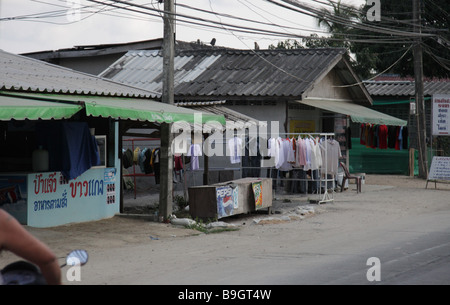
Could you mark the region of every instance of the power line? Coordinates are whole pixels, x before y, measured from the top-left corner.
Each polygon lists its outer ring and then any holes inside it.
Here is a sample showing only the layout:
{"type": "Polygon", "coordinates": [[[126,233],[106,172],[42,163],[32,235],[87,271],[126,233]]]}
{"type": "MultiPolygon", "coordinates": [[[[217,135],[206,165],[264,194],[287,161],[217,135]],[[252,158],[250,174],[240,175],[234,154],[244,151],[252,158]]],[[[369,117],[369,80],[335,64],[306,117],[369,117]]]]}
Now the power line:
{"type": "Polygon", "coordinates": [[[295,8],[300,9],[299,12],[303,13],[307,12],[307,14],[315,17],[319,16],[324,19],[331,22],[350,27],[357,29],[391,35],[403,36],[411,38],[414,37],[429,37],[434,35],[424,34],[399,30],[391,28],[386,28],[358,22],[354,21],[338,16],[336,16],[329,12],[321,11],[303,3],[299,1],[291,0],[279,0],[292,6],[282,4],[273,0],[265,0],[267,1],[280,6],[291,9],[296,10],[295,8]]]}
{"type": "MultiPolygon", "coordinates": [[[[397,60],[391,65],[387,68],[385,69],[381,72],[374,76],[364,81],[369,81],[374,79],[390,70],[400,62],[411,50],[413,46],[411,45],[398,60],[397,60]]],[[[351,87],[364,84],[362,83],[364,82],[360,82],[349,85],[338,86],[334,86],[332,87],[340,88],[344,88],[351,87]]]]}
{"type": "MultiPolygon", "coordinates": [[[[239,17],[227,14],[224,14],[216,12],[198,8],[183,4],[176,4],[178,6],[205,13],[212,14],[217,16],[236,19],[242,21],[256,23],[260,25],[264,25],[276,27],[282,29],[288,33],[292,35],[297,35],[293,33],[286,30],[294,30],[314,32],[314,33],[329,34],[329,32],[319,30],[315,29],[305,29],[287,26],[281,26],[272,22],[263,22],[251,19],[239,17]]],[[[363,34],[354,34],[348,33],[344,35],[347,37],[352,37],[359,38],[357,37],[370,38],[368,39],[375,38],[381,38],[385,39],[387,36],[379,36],[363,34]]],[[[242,3],[240,0],[237,1],[242,3]]],[[[256,13],[253,9],[252,11],[256,13]]],[[[261,14],[260,16],[264,18],[261,14]]]]}
{"type": "MultiPolygon", "coordinates": [[[[225,29],[229,31],[233,31],[250,34],[271,36],[272,37],[284,37],[306,39],[341,41],[372,43],[402,43],[400,42],[408,43],[408,40],[400,41],[398,39],[407,37],[397,37],[393,36],[389,37],[385,37],[381,36],[376,38],[362,39],[340,39],[331,37],[316,37],[294,34],[288,34],[284,32],[264,29],[233,24],[220,22],[214,20],[178,13],[175,14],[178,22],[219,29],[225,29]]],[[[154,12],[159,13],[163,13],[164,11],[137,4],[131,4],[131,3],[118,0],[110,0],[117,4],[107,3],[96,0],[87,0],[95,3],[108,5],[113,7],[120,8],[131,11],[152,16],[157,16],[154,12]],[[125,4],[132,7],[123,7],[118,4],[125,4]]]]}
{"type": "MultiPolygon", "coordinates": [[[[330,12],[324,16],[328,20],[342,25],[355,27],[370,32],[374,32],[382,35],[355,33],[339,34],[341,37],[314,37],[296,34],[290,31],[306,31],[327,34],[329,33],[323,31],[299,28],[288,26],[281,26],[275,23],[262,21],[225,14],[221,14],[203,9],[196,8],[185,4],[178,4],[178,6],[206,14],[212,14],[226,18],[257,24],[258,26],[277,27],[278,30],[266,29],[259,27],[244,26],[233,23],[226,23],[219,21],[177,13],[175,14],[179,22],[185,25],[217,30],[224,30],[231,32],[269,37],[335,41],[361,43],[383,43],[387,44],[406,43],[410,43],[410,39],[415,37],[416,33],[401,31],[399,32],[394,29],[381,27],[375,28],[359,23],[354,23],[353,21],[333,16],[330,12]],[[389,33],[387,37],[385,33],[389,33]]],[[[119,17],[133,18],[137,20],[146,20],[136,17],[136,14],[161,18],[161,14],[165,11],[156,8],[129,2],[117,0],[110,0],[111,4],[104,1],[87,0],[90,2],[96,3],[96,5],[86,6],[81,7],[83,14],[91,14],[83,18],[88,18],[96,14],[107,14],[112,15],[112,11],[119,17]],[[92,9],[101,7],[99,6],[105,6],[93,12],[92,9]],[[127,15],[124,11],[128,11],[127,15]]],[[[12,18],[2,18],[1,20],[28,20],[32,19],[39,20],[64,16],[67,12],[64,10],[57,10],[57,11],[19,16],[12,18]]],[[[302,9],[294,8],[275,1],[265,0],[271,3],[318,19],[320,11],[305,5],[301,5],[302,9]]],[[[293,3],[293,1],[281,1],[288,3],[293,3]]]]}

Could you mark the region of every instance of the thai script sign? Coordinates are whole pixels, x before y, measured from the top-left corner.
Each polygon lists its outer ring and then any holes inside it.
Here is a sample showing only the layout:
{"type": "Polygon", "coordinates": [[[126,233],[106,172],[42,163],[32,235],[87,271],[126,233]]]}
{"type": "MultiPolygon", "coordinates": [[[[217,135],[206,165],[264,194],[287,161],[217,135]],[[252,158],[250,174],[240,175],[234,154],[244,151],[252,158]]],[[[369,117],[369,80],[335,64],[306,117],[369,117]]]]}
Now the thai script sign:
{"type": "Polygon", "coordinates": [[[28,194],[27,213],[28,225],[35,227],[44,227],[55,226],[68,223],[93,220],[97,220],[99,215],[108,215],[113,214],[117,211],[116,192],[116,172],[115,168],[100,168],[89,170],[77,178],[70,180],[66,180],[60,172],[53,172],[30,174],[28,176],[28,194]]]}
{"type": "Polygon", "coordinates": [[[450,157],[435,157],[437,156],[433,157],[431,166],[429,174],[428,180],[450,180],[450,157]]]}
{"type": "Polygon", "coordinates": [[[450,136],[450,95],[433,95],[432,125],[432,134],[438,136],[450,136]]]}

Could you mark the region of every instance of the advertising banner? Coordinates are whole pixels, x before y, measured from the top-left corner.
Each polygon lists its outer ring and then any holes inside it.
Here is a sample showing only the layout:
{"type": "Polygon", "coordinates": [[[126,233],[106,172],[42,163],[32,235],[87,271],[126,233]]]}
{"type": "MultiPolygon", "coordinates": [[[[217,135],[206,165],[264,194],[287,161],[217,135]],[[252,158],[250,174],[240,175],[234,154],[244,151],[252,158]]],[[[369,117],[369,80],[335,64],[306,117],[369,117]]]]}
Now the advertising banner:
{"type": "Polygon", "coordinates": [[[217,208],[218,219],[219,218],[230,216],[234,214],[234,209],[238,208],[238,188],[237,186],[233,188],[229,186],[225,186],[216,188],[217,208]]]}
{"type": "Polygon", "coordinates": [[[255,209],[262,208],[263,204],[262,189],[262,182],[260,181],[258,182],[254,182],[253,181],[252,186],[255,202],[255,209]]]}

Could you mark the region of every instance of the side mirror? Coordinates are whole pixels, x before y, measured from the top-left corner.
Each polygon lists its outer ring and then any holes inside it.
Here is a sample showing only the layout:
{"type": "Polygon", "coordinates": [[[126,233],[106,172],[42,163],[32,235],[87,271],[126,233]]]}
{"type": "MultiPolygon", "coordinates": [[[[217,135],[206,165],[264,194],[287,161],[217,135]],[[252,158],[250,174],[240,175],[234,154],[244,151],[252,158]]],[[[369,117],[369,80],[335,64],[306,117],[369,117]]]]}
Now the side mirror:
{"type": "Polygon", "coordinates": [[[88,254],[86,250],[75,250],[71,252],[70,252],[66,258],[66,264],[64,265],[73,266],[81,266],[85,265],[88,261],[88,254]]]}

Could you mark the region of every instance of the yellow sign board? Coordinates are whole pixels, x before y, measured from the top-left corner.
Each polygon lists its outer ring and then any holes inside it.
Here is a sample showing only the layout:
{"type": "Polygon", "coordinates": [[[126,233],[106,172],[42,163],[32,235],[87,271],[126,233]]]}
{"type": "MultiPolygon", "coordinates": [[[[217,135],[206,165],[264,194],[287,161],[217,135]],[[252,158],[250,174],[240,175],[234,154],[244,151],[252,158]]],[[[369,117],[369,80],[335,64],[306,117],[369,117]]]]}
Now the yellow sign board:
{"type": "Polygon", "coordinates": [[[316,131],[315,128],[315,121],[311,120],[306,120],[308,121],[302,120],[290,120],[289,129],[289,133],[313,133],[316,131]]]}

